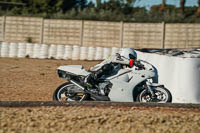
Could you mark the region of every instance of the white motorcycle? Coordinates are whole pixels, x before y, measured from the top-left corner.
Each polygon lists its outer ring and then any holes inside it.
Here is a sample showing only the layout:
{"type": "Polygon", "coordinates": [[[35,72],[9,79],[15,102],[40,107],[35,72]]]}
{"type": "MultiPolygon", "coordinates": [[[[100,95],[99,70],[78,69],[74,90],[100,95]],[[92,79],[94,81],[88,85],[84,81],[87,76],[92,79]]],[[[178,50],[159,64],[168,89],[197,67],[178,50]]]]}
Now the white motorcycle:
{"type": "Polygon", "coordinates": [[[96,88],[92,87],[85,82],[85,78],[91,73],[85,70],[81,65],[72,65],[62,66],[58,67],[58,73],[59,77],[64,79],[68,81],[58,87],[55,91],[53,95],[53,100],[61,102],[72,101],[83,101],[87,100],[104,101],[129,102],[135,102],[133,101],[142,102],[156,102],[161,103],[172,102],[172,96],[169,90],[164,87],[164,85],[157,84],[158,76],[156,68],[148,62],[140,60],[141,61],[135,61],[135,66],[132,68],[127,67],[123,68],[119,65],[112,73],[111,75],[103,76],[99,79],[95,87],[96,88]]]}

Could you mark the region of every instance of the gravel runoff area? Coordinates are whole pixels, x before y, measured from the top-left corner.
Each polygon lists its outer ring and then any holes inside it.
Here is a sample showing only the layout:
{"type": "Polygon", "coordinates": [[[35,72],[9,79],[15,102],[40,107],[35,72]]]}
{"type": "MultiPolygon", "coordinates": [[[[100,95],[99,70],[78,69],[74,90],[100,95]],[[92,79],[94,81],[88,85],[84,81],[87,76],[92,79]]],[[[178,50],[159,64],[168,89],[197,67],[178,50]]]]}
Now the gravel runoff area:
{"type": "Polygon", "coordinates": [[[22,59],[4,58],[0,58],[0,101],[51,101],[53,93],[58,86],[65,82],[64,80],[59,78],[57,74],[57,67],[61,66],[62,65],[82,65],[87,69],[96,64],[100,62],[98,61],[74,61],[58,60],[36,59],[22,59]]]}
{"type": "Polygon", "coordinates": [[[152,108],[144,107],[113,107],[115,106],[107,107],[99,107],[77,106],[68,106],[66,107],[34,107],[12,108],[0,107],[0,132],[3,133],[36,133],[34,132],[43,133],[67,133],[78,133],[76,132],[85,133],[137,133],[200,133],[200,114],[199,109],[195,110],[185,109],[162,108],[156,107],[152,108]]]}
{"type": "MultiPolygon", "coordinates": [[[[80,132],[103,133],[107,132],[118,133],[126,132],[141,133],[148,133],[146,132],[154,133],[158,132],[179,133],[200,133],[200,108],[175,108],[167,107],[129,106],[125,107],[113,106],[85,106],[56,106],[50,107],[50,106],[28,107],[6,107],[0,106],[0,133],[40,132],[43,133],[47,132],[49,133],[53,132],[62,133],[66,132],[71,133],[80,132]]],[[[58,78],[56,68],[61,65],[68,64],[81,64],[88,69],[91,66],[99,62],[79,61],[49,60],[29,59],[18,59],[0,58],[0,101],[52,101],[52,95],[57,86],[64,82],[63,80],[58,78]]]]}

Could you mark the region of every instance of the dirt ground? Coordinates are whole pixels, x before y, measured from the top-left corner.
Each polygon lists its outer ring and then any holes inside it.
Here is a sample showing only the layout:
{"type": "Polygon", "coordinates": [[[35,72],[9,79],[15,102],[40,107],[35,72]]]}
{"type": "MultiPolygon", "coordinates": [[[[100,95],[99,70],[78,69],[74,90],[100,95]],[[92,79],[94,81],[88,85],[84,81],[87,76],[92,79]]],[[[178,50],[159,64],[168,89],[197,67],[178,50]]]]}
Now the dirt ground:
{"type": "MultiPolygon", "coordinates": [[[[11,108],[5,107],[0,107],[0,133],[21,133],[25,132],[34,133],[36,132],[41,133],[51,133],[55,132],[60,133],[75,133],[79,132],[84,133],[104,133],[108,132],[117,133],[125,133],[123,132],[132,133],[200,133],[200,109],[182,108],[176,108],[178,109],[163,107],[96,107],[74,106],[69,106],[67,107],[21,107],[19,108],[15,107],[11,108]]],[[[61,65],[77,64],[82,65],[87,69],[99,62],[79,61],[51,60],[27,59],[20,59],[0,58],[0,101],[52,101],[52,95],[57,86],[58,86],[64,82],[63,80],[58,78],[56,68],[61,65]]]]}
{"type": "Polygon", "coordinates": [[[92,66],[98,63],[100,61],[72,61],[60,60],[28,59],[20,59],[4,58],[0,58],[0,101],[51,101],[54,90],[60,85],[65,82],[64,80],[59,78],[57,74],[57,67],[63,65],[82,65],[86,68],[84,69],[88,69],[92,66]]]}

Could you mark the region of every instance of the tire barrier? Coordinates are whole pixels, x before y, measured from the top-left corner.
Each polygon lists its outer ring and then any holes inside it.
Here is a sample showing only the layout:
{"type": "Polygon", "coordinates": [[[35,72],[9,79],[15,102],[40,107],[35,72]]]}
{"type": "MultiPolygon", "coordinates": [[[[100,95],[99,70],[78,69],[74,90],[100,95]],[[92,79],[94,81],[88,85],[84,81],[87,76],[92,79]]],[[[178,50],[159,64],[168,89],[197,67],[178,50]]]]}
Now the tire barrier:
{"type": "Polygon", "coordinates": [[[104,59],[108,58],[111,54],[111,48],[104,48],[103,55],[103,59],[104,59]]]}
{"type": "Polygon", "coordinates": [[[39,58],[40,54],[40,50],[41,46],[40,44],[33,44],[33,58],[39,58]]]}
{"type": "Polygon", "coordinates": [[[0,43],[0,58],[1,56],[1,47],[2,43],[0,43]]]}
{"type": "Polygon", "coordinates": [[[9,43],[5,42],[4,41],[1,45],[1,54],[0,52],[1,57],[9,57],[9,43]]]}
{"type": "Polygon", "coordinates": [[[57,45],[57,50],[56,59],[63,59],[64,51],[64,47],[65,49],[64,45],[57,45]]]}
{"type": "Polygon", "coordinates": [[[49,46],[45,44],[42,44],[40,50],[40,57],[38,58],[44,59],[48,58],[48,52],[49,46]]]}
{"type": "Polygon", "coordinates": [[[96,49],[95,47],[89,47],[88,50],[88,55],[87,59],[90,60],[94,60],[95,59],[96,49]]]}
{"type": "Polygon", "coordinates": [[[26,46],[26,52],[25,56],[31,58],[33,57],[33,44],[31,43],[27,43],[26,46]]]}
{"type": "Polygon", "coordinates": [[[79,60],[80,56],[80,46],[75,46],[77,45],[73,46],[72,55],[72,60],[79,60]]]}
{"type": "Polygon", "coordinates": [[[18,43],[18,57],[20,58],[24,58],[26,55],[25,56],[26,52],[26,44],[24,43],[18,43]]]}
{"type": "Polygon", "coordinates": [[[115,47],[112,47],[112,51],[111,54],[112,56],[119,52],[119,48],[115,47]]]}
{"type": "Polygon", "coordinates": [[[119,51],[119,48],[114,47],[114,48],[93,47],[80,46],[76,45],[73,46],[69,45],[56,45],[52,44],[52,45],[43,44],[23,43],[13,43],[3,42],[1,43],[0,44],[0,57],[9,57],[14,58],[16,57],[23,58],[27,57],[28,58],[50,59],[55,59],[74,60],[101,60],[105,59],[119,51]]]}
{"type": "Polygon", "coordinates": [[[9,57],[13,58],[18,56],[18,44],[16,43],[10,43],[9,48],[9,57]]]}
{"type": "Polygon", "coordinates": [[[80,48],[80,60],[87,60],[88,50],[88,48],[83,46],[83,47],[80,48]]]}
{"type": "Polygon", "coordinates": [[[57,54],[57,45],[53,45],[53,44],[49,46],[49,49],[48,54],[49,52],[48,57],[50,59],[55,59],[57,54]]]}
{"type": "Polygon", "coordinates": [[[65,48],[64,55],[64,59],[67,60],[68,60],[72,59],[72,52],[73,50],[72,46],[66,45],[65,48]]]}
{"type": "Polygon", "coordinates": [[[96,50],[96,55],[94,60],[103,60],[103,48],[101,47],[97,47],[96,50]]]}

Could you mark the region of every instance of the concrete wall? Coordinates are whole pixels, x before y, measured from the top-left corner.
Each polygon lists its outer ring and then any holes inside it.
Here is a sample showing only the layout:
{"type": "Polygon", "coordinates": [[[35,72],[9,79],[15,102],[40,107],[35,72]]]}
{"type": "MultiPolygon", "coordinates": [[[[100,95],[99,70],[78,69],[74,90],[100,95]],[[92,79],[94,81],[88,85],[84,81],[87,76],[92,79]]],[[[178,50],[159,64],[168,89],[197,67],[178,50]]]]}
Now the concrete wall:
{"type": "Polygon", "coordinates": [[[180,47],[187,48],[196,47],[196,48],[200,47],[200,24],[166,24],[165,33],[165,47],[168,48],[175,48],[180,47]]]}
{"type": "Polygon", "coordinates": [[[143,48],[200,48],[200,24],[176,24],[154,23],[133,23],[117,22],[95,21],[68,20],[51,19],[47,19],[30,17],[8,17],[2,16],[0,19],[0,41],[13,42],[27,42],[27,38],[31,38],[33,43],[57,44],[70,45],[91,46],[98,47],[96,46],[105,47],[120,47],[143,48]]]}
{"type": "Polygon", "coordinates": [[[141,48],[161,48],[162,46],[162,31],[163,33],[162,24],[160,23],[124,23],[123,38],[123,47],[131,47],[136,48],[134,47],[141,48]]]}
{"type": "Polygon", "coordinates": [[[4,29],[5,31],[4,26],[5,28],[4,24],[5,20],[4,22],[5,17],[0,17],[0,41],[3,41],[4,36],[3,38],[4,34],[4,29]]]}
{"type": "Polygon", "coordinates": [[[95,46],[112,47],[120,47],[120,23],[114,22],[109,22],[91,21],[84,21],[83,34],[83,45],[86,46],[95,46]]]}
{"type": "Polygon", "coordinates": [[[27,42],[25,41],[29,38],[32,38],[32,41],[35,42],[40,42],[41,38],[42,22],[43,19],[42,18],[26,17],[6,17],[4,20],[5,26],[4,37],[4,41],[11,42],[27,42]]]}
{"type": "Polygon", "coordinates": [[[43,35],[43,43],[48,44],[60,44],[77,45],[81,45],[81,33],[82,23],[81,21],[73,20],[65,20],[49,19],[45,19],[44,21],[44,25],[43,30],[44,28],[43,35]]]}

